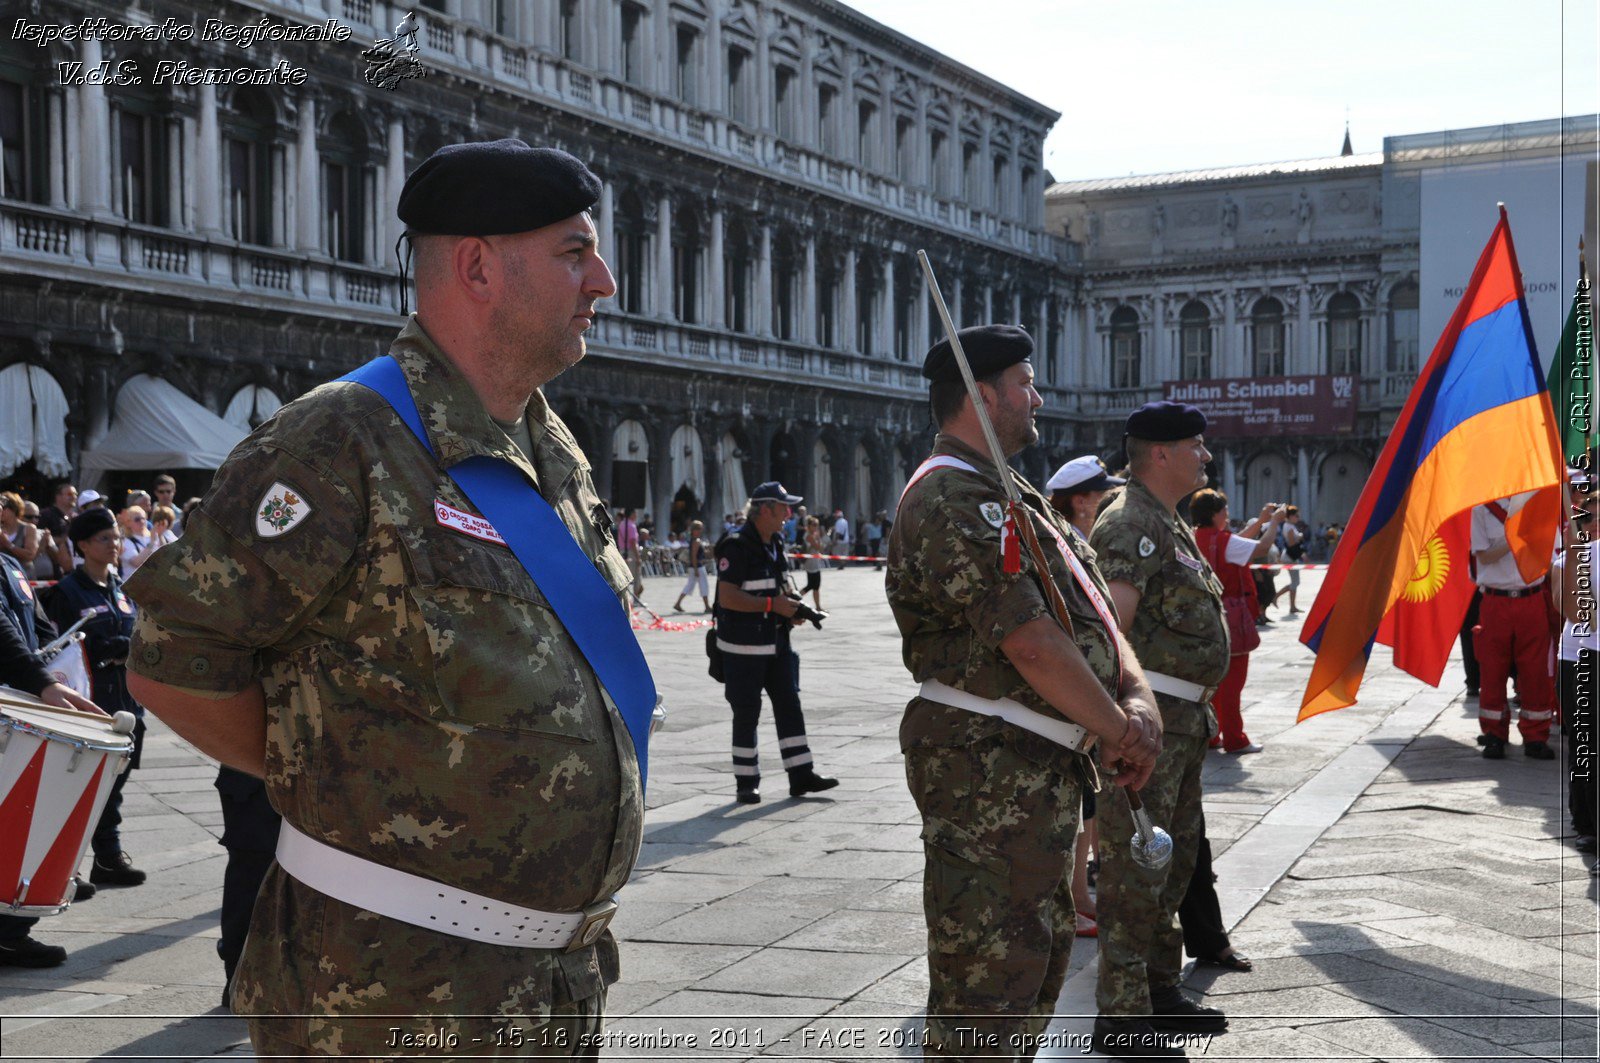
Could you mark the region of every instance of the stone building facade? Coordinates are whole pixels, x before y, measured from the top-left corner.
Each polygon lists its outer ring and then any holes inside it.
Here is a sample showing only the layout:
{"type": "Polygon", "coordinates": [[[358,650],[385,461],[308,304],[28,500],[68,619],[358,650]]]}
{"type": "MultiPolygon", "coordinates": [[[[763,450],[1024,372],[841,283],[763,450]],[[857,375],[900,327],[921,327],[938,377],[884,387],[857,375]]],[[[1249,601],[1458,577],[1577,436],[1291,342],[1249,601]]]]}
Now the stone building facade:
{"type": "MultiPolygon", "coordinates": [[[[821,507],[840,506],[854,518],[889,508],[930,437],[920,357],[938,328],[913,253],[927,248],[958,321],[1018,320],[1038,338],[1046,446],[1031,457],[1035,476],[1074,442],[1065,410],[1074,285],[1068,241],[1045,231],[1041,144],[1057,114],[830,0],[432,0],[417,5],[414,24],[422,75],[383,89],[367,82],[362,50],[394,35],[409,7],[372,0],[196,1],[4,0],[0,64],[0,367],[36,365],[66,401],[65,451],[72,466],[106,468],[108,487],[155,470],[122,467],[97,444],[135,429],[127,382],[146,375],[173,385],[190,401],[174,419],[230,421],[237,434],[287,400],[383,351],[398,325],[394,205],[406,172],[443,143],[508,136],[566,148],[590,163],[606,184],[596,220],[620,290],[591,333],[589,360],[547,388],[554,407],[574,428],[612,500],[680,523],[694,513],[720,520],[756,481],[777,477],[821,507]],[[239,31],[268,27],[335,27],[348,40],[284,41],[270,31],[243,48],[239,31]],[[11,31],[24,24],[103,28],[67,39],[11,31]],[[186,80],[171,64],[224,71],[186,80]]],[[[16,474],[38,491],[39,463],[25,461],[16,474]]]]}

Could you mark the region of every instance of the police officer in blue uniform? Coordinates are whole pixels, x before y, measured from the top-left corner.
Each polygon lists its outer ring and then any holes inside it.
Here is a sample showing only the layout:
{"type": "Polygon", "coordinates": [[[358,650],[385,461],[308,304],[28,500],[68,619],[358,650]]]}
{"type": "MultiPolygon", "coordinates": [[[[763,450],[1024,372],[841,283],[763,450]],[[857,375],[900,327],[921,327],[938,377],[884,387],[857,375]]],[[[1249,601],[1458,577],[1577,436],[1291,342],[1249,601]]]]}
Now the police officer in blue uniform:
{"type": "Polygon", "coordinates": [[[717,544],[716,644],[722,653],[725,696],[733,711],[732,750],[737,799],[741,804],[760,801],[757,732],[763,690],[769,698],[793,798],[837,787],[838,780],[817,775],[809,748],[798,690],[798,660],[790,646],[790,629],[808,620],[819,628],[827,615],[806,607],[784,578],[788,567],[780,532],[801,497],[789,494],[779,482],[762,483],[751,495],[743,527],[717,544]]]}
{"type": "Polygon", "coordinates": [[[131,772],[139,766],[145,733],[144,708],[128,693],[126,667],[134,618],[133,604],[124,592],[117,571],[119,542],[114,515],[102,507],[81,512],[69,523],[68,538],[85,562],[61,578],[47,603],[47,614],[63,631],[84,617],[85,646],[90,664],[93,701],[106,712],[131,711],[138,719],[134,734],[134,750],[127,770],[118,774],[90,841],[94,856],[89,880],[96,885],[123,887],[141,885],[147,873],[134,867],[121,846],[120,833],[122,793],[131,772]]]}

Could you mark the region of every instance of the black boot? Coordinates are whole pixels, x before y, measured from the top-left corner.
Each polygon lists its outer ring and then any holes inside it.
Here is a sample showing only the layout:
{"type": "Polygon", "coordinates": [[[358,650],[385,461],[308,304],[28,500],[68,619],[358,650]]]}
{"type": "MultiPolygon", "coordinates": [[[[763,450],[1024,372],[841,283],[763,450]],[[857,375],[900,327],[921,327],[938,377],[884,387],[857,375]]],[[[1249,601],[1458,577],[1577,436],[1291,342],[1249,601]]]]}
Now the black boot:
{"type": "Polygon", "coordinates": [[[1172,1042],[1169,1036],[1155,1029],[1147,1018],[1135,1018],[1123,1020],[1110,1019],[1102,1016],[1095,1018],[1093,1040],[1093,1050],[1108,1056],[1121,1059],[1171,1058],[1188,1059],[1183,1049],[1172,1042]]]}
{"type": "Polygon", "coordinates": [[[817,793],[832,789],[839,785],[838,779],[820,776],[811,767],[803,770],[790,773],[790,795],[797,798],[812,793],[817,793]]]}
{"type": "Polygon", "coordinates": [[[1487,740],[1483,744],[1482,756],[1486,759],[1500,760],[1505,758],[1506,741],[1493,736],[1487,736],[1487,740]]]}
{"type": "Polygon", "coordinates": [[[756,784],[745,785],[741,783],[736,789],[736,802],[743,804],[752,804],[759,803],[761,799],[759,789],[756,784]]]}
{"type": "Polygon", "coordinates": [[[105,856],[95,855],[90,874],[91,883],[100,886],[128,887],[142,885],[146,880],[147,876],[145,872],[133,867],[131,859],[125,851],[120,851],[105,856]]]}
{"type": "Polygon", "coordinates": [[[44,944],[28,936],[0,943],[0,967],[11,966],[30,968],[47,968],[61,965],[67,957],[66,951],[63,947],[44,944]]]}
{"type": "Polygon", "coordinates": [[[1185,996],[1177,986],[1162,990],[1151,990],[1152,1015],[1149,1020],[1151,1026],[1157,1030],[1179,1033],[1221,1033],[1229,1027],[1226,1015],[1219,1009],[1198,1004],[1185,996]]]}
{"type": "Polygon", "coordinates": [[[1533,741],[1524,744],[1524,753],[1526,757],[1539,760],[1554,760],[1556,755],[1547,742],[1533,741]]]}

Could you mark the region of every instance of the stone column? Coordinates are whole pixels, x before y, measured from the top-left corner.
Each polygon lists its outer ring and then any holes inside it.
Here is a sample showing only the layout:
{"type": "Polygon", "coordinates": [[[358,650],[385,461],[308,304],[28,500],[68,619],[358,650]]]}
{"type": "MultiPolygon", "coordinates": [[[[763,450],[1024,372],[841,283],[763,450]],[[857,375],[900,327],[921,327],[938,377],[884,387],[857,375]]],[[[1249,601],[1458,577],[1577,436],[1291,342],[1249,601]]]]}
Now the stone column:
{"type": "Polygon", "coordinates": [[[169,119],[159,124],[158,128],[165,134],[167,155],[170,164],[168,168],[166,194],[168,224],[175,229],[190,228],[191,222],[185,215],[184,181],[180,176],[181,167],[178,161],[184,158],[184,139],[181,121],[174,119],[169,119]]]}
{"type": "Polygon", "coordinates": [[[761,225],[754,301],[754,327],[751,331],[762,338],[774,336],[773,319],[774,294],[773,289],[772,230],[770,225],[761,225]]]}
{"type": "Polygon", "coordinates": [[[1309,496],[1311,488],[1309,448],[1303,445],[1297,447],[1296,486],[1290,497],[1283,499],[1283,501],[1299,505],[1303,512],[1309,512],[1309,496]]]}
{"type": "Polygon", "coordinates": [[[992,285],[985,283],[983,287],[983,321],[977,324],[988,324],[994,321],[994,290],[992,285]]]}
{"type": "Polygon", "coordinates": [[[706,295],[706,322],[712,328],[723,328],[727,322],[724,210],[719,206],[714,206],[711,213],[710,257],[706,295]]]}
{"type": "Polygon", "coordinates": [[[1142,371],[1145,364],[1154,369],[1154,376],[1158,379],[1177,379],[1177,374],[1173,370],[1169,355],[1170,347],[1166,321],[1167,297],[1158,290],[1153,296],[1151,316],[1152,321],[1148,356],[1141,359],[1141,381],[1146,377],[1142,371]]]}
{"type": "Polygon", "coordinates": [[[222,231],[222,206],[224,195],[221,168],[221,149],[215,86],[203,83],[198,89],[198,129],[194,167],[196,190],[196,226],[202,235],[216,235],[222,231]]]}
{"type": "Polygon", "coordinates": [[[404,186],[406,167],[404,120],[398,112],[390,116],[386,127],[387,145],[383,202],[388,205],[387,210],[379,213],[379,218],[387,218],[386,236],[378,250],[380,260],[393,267],[398,267],[399,261],[396,252],[399,238],[406,228],[393,211],[404,186]]]}
{"type": "Polygon", "coordinates": [[[1297,372],[1310,373],[1318,372],[1315,347],[1311,325],[1311,287],[1303,282],[1298,289],[1298,336],[1294,347],[1299,353],[1298,361],[1286,357],[1285,369],[1287,374],[1292,374],[1297,372]]]}
{"type": "MultiPolygon", "coordinates": [[[[79,139],[78,165],[74,167],[80,174],[81,208],[89,214],[104,214],[111,210],[111,182],[112,170],[110,149],[113,139],[108,105],[103,85],[86,84],[78,88],[79,95],[81,135],[79,139]]],[[[104,60],[99,39],[92,38],[81,41],[81,55],[85,69],[93,70],[104,60]]]]}
{"type": "Polygon", "coordinates": [[[896,273],[893,253],[886,253],[883,259],[882,284],[882,311],[879,316],[879,344],[881,352],[892,359],[896,354],[895,344],[897,319],[899,310],[896,286],[896,273]]]}
{"type": "Polygon", "coordinates": [[[857,253],[853,247],[846,249],[839,300],[841,304],[837,316],[838,323],[836,348],[843,350],[855,350],[859,353],[867,353],[858,349],[857,336],[857,253]]]}
{"type": "Polygon", "coordinates": [[[1242,351],[1243,347],[1237,325],[1235,292],[1230,288],[1221,293],[1224,309],[1223,329],[1215,336],[1221,341],[1214,346],[1212,362],[1213,375],[1219,377],[1234,375],[1248,375],[1233,372],[1237,351],[1242,351]]]}
{"type": "Polygon", "coordinates": [[[921,356],[933,344],[930,335],[931,298],[926,282],[920,278],[917,283],[916,318],[912,332],[913,339],[912,361],[920,361],[921,356]]]}
{"type": "Polygon", "coordinates": [[[599,204],[599,230],[600,250],[603,257],[610,256],[609,262],[614,262],[617,249],[620,243],[616,225],[614,186],[613,182],[607,180],[602,182],[601,196],[599,204]]]}
{"type": "Polygon", "coordinates": [[[304,253],[321,251],[319,196],[319,156],[316,141],[316,102],[314,97],[308,94],[300,97],[297,149],[296,212],[296,248],[304,253]]]}
{"type": "Polygon", "coordinates": [[[673,318],[674,292],[672,231],[672,202],[670,196],[664,193],[658,199],[656,246],[656,280],[655,289],[657,304],[655,308],[656,316],[665,319],[673,318]]]}
{"type": "Polygon", "coordinates": [[[802,343],[816,344],[818,338],[817,303],[816,244],[814,235],[808,233],[805,244],[805,258],[802,282],[803,290],[800,311],[801,322],[796,334],[802,343]]]}
{"type": "Polygon", "coordinates": [[[961,273],[957,271],[952,278],[949,294],[946,298],[946,308],[949,312],[952,322],[957,329],[964,327],[966,323],[963,319],[963,286],[961,273]]]}
{"type": "MultiPolygon", "coordinates": [[[[1034,359],[1036,366],[1044,366],[1049,364],[1051,328],[1050,313],[1051,298],[1047,295],[1039,297],[1037,309],[1038,333],[1036,340],[1036,353],[1034,359]]],[[[1044,372],[1039,372],[1040,377],[1045,376],[1044,372]]]]}
{"type": "Polygon", "coordinates": [[[1235,459],[1232,447],[1224,450],[1222,454],[1222,478],[1223,490],[1238,511],[1242,514],[1244,510],[1241,497],[1238,488],[1235,459]]]}
{"type": "Polygon", "coordinates": [[[62,92],[54,91],[47,94],[46,101],[48,116],[48,201],[53,208],[62,209],[67,206],[65,179],[68,157],[64,134],[63,111],[66,105],[66,98],[62,92]]]}

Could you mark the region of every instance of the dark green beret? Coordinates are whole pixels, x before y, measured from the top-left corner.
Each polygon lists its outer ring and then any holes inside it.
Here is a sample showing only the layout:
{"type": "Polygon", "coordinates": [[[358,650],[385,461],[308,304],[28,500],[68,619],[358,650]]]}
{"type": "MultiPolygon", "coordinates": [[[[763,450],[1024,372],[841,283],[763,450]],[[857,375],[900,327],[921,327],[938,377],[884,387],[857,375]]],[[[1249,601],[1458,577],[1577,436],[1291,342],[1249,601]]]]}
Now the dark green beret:
{"type": "MultiPolygon", "coordinates": [[[[957,333],[975,379],[983,379],[1031,357],[1034,349],[1033,341],[1022,328],[1011,325],[986,325],[961,329],[957,333]]],[[[960,381],[962,377],[948,338],[933,345],[928,352],[921,374],[930,381],[960,381]]]]}
{"type": "Polygon", "coordinates": [[[520,140],[509,138],[500,141],[450,144],[433,153],[408,176],[400,196],[397,214],[410,233],[473,236],[519,233],[542,228],[590,209],[599,199],[602,187],[599,178],[574,156],[555,148],[532,148],[520,140]]]}
{"type": "Polygon", "coordinates": [[[1171,442],[1203,435],[1207,426],[1207,418],[1201,410],[1192,405],[1168,401],[1156,401],[1144,405],[1129,415],[1125,427],[1125,436],[1152,442],[1171,442]]]}

